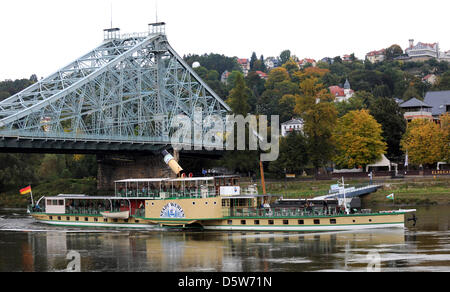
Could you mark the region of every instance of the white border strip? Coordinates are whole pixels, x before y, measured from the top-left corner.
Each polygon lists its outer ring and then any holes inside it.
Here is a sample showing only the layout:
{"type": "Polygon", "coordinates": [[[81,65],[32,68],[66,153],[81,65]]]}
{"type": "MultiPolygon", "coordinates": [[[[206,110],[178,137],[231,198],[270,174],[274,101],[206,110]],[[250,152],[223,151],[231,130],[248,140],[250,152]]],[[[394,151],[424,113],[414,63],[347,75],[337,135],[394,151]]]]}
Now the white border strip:
{"type": "Polygon", "coordinates": [[[282,226],[219,226],[203,226],[205,230],[212,230],[235,231],[333,231],[352,230],[388,228],[404,228],[404,223],[393,223],[391,224],[376,224],[354,225],[318,226],[282,226]]]}

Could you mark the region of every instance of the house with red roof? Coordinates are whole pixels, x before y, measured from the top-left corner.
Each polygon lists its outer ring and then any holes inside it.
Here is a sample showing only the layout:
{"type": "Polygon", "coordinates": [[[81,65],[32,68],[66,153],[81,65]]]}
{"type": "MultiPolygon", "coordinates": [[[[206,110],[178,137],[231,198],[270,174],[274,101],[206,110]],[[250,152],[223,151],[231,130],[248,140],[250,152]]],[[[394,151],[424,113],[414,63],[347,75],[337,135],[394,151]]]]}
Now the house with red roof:
{"type": "Polygon", "coordinates": [[[414,44],[414,40],[410,38],[409,43],[409,47],[405,49],[405,53],[410,57],[412,61],[425,61],[433,58],[438,59],[439,57],[439,44],[437,43],[428,43],[418,42],[415,46],[414,44]]]}
{"type": "Polygon", "coordinates": [[[268,75],[265,73],[261,71],[257,71],[254,73],[258,74],[258,76],[262,79],[266,80],[268,79],[268,75]]]}
{"type": "Polygon", "coordinates": [[[351,89],[350,84],[348,80],[345,81],[344,88],[343,88],[339,86],[333,86],[329,87],[330,92],[335,98],[335,102],[340,102],[347,101],[354,95],[354,91],[351,89]]]}
{"type": "Polygon", "coordinates": [[[297,62],[300,68],[302,68],[306,66],[308,64],[309,64],[314,67],[316,67],[317,62],[316,61],[316,60],[308,58],[303,58],[305,59],[300,60],[297,62]]]}
{"type": "Polygon", "coordinates": [[[250,70],[250,63],[249,59],[237,59],[238,64],[241,66],[242,71],[245,77],[246,76],[247,76],[250,70]]]}
{"type": "Polygon", "coordinates": [[[385,53],[385,49],[380,49],[382,50],[378,50],[372,51],[366,54],[366,60],[367,60],[372,63],[375,63],[384,61],[386,57],[385,53]]]}

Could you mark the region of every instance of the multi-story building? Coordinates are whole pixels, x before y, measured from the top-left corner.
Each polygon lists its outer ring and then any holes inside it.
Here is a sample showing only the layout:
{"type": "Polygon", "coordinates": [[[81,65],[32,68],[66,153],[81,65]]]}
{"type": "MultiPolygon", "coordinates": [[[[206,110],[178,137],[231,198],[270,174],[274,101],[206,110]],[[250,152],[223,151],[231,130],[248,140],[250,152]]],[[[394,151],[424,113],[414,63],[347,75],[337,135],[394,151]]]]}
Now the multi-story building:
{"type": "Polygon", "coordinates": [[[427,93],[423,101],[413,98],[399,105],[404,109],[405,113],[404,114],[405,119],[409,122],[415,119],[426,119],[433,120],[438,123],[440,116],[446,113],[450,113],[450,90],[446,91],[431,91],[427,93]]]}
{"type": "Polygon", "coordinates": [[[286,137],[289,134],[293,132],[299,132],[303,131],[303,127],[304,123],[302,119],[297,119],[293,118],[292,120],[286,122],[281,125],[281,131],[282,137],[286,137]]]}
{"type": "Polygon", "coordinates": [[[270,69],[276,68],[281,66],[281,61],[277,58],[273,57],[269,57],[264,60],[265,67],[266,65],[267,70],[272,70],[270,69]]]}
{"type": "Polygon", "coordinates": [[[246,76],[247,76],[250,70],[250,64],[249,59],[237,59],[237,61],[241,67],[242,71],[245,77],[246,76]]]}
{"type": "Polygon", "coordinates": [[[433,58],[438,59],[439,57],[439,44],[437,43],[426,43],[418,42],[415,46],[414,44],[414,40],[410,38],[409,43],[409,47],[405,49],[405,53],[410,57],[412,61],[425,61],[433,58]]]}
{"type": "Polygon", "coordinates": [[[409,122],[410,122],[415,119],[427,119],[431,120],[433,119],[432,112],[432,106],[424,102],[417,99],[417,98],[413,98],[399,105],[405,111],[404,116],[405,119],[409,122]]]}
{"type": "Polygon", "coordinates": [[[354,96],[354,92],[351,88],[350,84],[348,80],[345,81],[344,88],[343,88],[339,86],[333,86],[329,87],[330,93],[335,97],[335,101],[338,102],[349,101],[347,100],[354,96]]]}
{"type": "Polygon", "coordinates": [[[305,59],[300,60],[297,62],[300,68],[302,68],[306,66],[308,64],[309,64],[314,67],[316,67],[317,62],[316,61],[316,60],[308,58],[303,58],[305,59]]]}
{"type": "Polygon", "coordinates": [[[366,54],[366,58],[369,62],[374,63],[380,62],[384,61],[386,57],[385,53],[385,49],[381,49],[381,50],[372,51],[366,54]]]}

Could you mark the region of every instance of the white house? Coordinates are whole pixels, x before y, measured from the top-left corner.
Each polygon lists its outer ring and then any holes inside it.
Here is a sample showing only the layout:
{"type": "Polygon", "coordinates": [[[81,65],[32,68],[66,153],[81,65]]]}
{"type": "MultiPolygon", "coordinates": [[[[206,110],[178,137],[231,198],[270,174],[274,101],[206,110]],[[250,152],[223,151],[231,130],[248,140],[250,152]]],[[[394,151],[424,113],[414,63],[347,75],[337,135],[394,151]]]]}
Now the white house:
{"type": "Polygon", "coordinates": [[[291,120],[286,122],[281,125],[281,133],[283,137],[286,137],[289,133],[299,131],[303,131],[303,127],[304,123],[302,119],[293,119],[291,120]]]}

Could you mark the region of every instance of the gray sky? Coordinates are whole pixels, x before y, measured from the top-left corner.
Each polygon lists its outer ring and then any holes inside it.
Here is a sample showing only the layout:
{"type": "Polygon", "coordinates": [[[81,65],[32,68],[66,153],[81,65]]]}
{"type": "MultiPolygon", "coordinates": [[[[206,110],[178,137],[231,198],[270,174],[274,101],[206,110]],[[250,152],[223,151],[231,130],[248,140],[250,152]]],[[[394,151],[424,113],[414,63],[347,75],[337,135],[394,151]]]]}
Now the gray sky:
{"type": "MultiPolygon", "coordinates": [[[[180,55],[191,53],[202,54],[211,52],[244,58],[249,58],[254,50],[260,56],[278,56],[282,50],[287,49],[300,58],[308,57],[318,59],[327,56],[332,57],[354,52],[358,58],[364,58],[366,52],[398,44],[404,49],[407,45],[409,38],[424,42],[439,42],[441,50],[450,50],[449,17],[449,1],[439,0],[416,1],[390,0],[310,0],[306,1],[280,0],[158,0],[158,20],[166,22],[169,42],[180,55]]],[[[99,45],[103,39],[103,29],[111,26],[111,2],[113,9],[113,26],[121,28],[122,33],[147,31],[147,23],[155,21],[155,0],[1,0],[0,5],[0,80],[22,78],[28,78],[34,73],[41,77],[46,77],[99,45]]]]}

